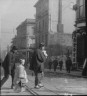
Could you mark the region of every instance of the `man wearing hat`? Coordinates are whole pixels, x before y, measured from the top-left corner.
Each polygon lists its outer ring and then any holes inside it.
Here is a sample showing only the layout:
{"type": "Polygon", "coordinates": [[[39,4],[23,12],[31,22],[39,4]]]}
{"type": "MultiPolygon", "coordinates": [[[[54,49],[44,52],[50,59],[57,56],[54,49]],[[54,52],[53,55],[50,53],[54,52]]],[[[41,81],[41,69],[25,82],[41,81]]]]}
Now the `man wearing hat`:
{"type": "Polygon", "coordinates": [[[44,86],[43,85],[41,82],[43,77],[44,69],[44,63],[47,57],[46,51],[44,49],[45,47],[43,43],[42,42],[39,46],[39,48],[34,51],[31,61],[31,66],[33,67],[29,69],[32,69],[34,71],[35,77],[35,88],[39,88],[44,86]]]}
{"type": "Polygon", "coordinates": [[[2,87],[4,83],[8,80],[10,74],[12,78],[12,83],[11,88],[13,88],[13,81],[14,77],[15,63],[15,54],[17,51],[17,50],[16,46],[13,46],[11,50],[9,51],[11,52],[8,52],[2,64],[2,66],[4,70],[4,76],[2,80],[0,80],[1,84],[0,83],[0,87],[2,87]]]}

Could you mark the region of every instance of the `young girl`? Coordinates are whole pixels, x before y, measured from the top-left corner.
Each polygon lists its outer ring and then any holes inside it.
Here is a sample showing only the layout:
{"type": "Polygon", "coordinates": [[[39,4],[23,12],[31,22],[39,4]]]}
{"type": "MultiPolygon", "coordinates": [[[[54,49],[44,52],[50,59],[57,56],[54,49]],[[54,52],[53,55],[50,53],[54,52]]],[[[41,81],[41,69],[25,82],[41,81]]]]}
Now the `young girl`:
{"type": "Polygon", "coordinates": [[[14,91],[22,91],[20,92],[25,91],[25,86],[28,81],[27,75],[26,72],[24,65],[25,63],[25,59],[20,59],[18,64],[17,62],[16,64],[15,75],[14,79],[14,83],[15,87],[14,91]]]}

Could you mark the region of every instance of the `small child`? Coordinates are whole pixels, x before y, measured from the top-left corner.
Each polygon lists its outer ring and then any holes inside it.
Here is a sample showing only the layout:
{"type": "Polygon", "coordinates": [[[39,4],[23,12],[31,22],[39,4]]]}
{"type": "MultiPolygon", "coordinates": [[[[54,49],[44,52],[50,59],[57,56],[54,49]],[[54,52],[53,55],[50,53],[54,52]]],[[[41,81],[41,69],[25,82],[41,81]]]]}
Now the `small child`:
{"type": "Polygon", "coordinates": [[[41,51],[43,52],[47,59],[48,54],[47,56],[46,50],[41,51]]]}
{"type": "Polygon", "coordinates": [[[22,91],[20,92],[25,91],[25,86],[28,81],[27,75],[26,72],[24,65],[25,63],[25,59],[20,59],[18,64],[17,62],[16,64],[15,75],[14,79],[14,83],[15,87],[14,91],[22,91]]]}

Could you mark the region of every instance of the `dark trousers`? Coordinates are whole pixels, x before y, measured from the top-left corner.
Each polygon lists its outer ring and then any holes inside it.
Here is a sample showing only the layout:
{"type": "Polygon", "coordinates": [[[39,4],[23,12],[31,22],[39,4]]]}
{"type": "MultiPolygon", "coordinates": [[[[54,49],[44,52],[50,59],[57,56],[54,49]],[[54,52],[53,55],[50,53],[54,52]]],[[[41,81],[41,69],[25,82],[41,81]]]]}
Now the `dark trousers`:
{"type": "MultiPolygon", "coordinates": [[[[6,71],[4,71],[4,77],[3,77],[1,81],[0,79],[1,84],[0,85],[2,87],[4,83],[8,80],[9,76],[9,73],[6,71]]],[[[12,85],[11,86],[15,85],[13,84],[14,76],[14,72],[12,70],[11,73],[12,71],[11,75],[12,81],[12,85]]]]}
{"type": "Polygon", "coordinates": [[[11,86],[14,86],[14,74],[15,76],[14,70],[11,70],[11,72],[12,84],[11,86]]]}
{"type": "Polygon", "coordinates": [[[57,67],[57,65],[54,65],[54,71],[56,71],[57,67]]]}
{"type": "Polygon", "coordinates": [[[51,66],[53,65],[49,65],[49,70],[51,70],[51,66]]]}
{"type": "Polygon", "coordinates": [[[36,86],[41,83],[41,82],[43,78],[43,77],[42,73],[34,72],[35,76],[35,86],[36,86]]]}
{"type": "Polygon", "coordinates": [[[66,70],[69,74],[71,70],[71,67],[67,67],[66,70]]]}
{"type": "Polygon", "coordinates": [[[60,65],[60,71],[62,71],[62,65],[60,65]]]}
{"type": "Polygon", "coordinates": [[[1,82],[0,87],[2,87],[4,83],[8,80],[9,76],[8,72],[5,72],[4,70],[4,77],[3,77],[1,81],[0,79],[0,84],[1,82]]]}

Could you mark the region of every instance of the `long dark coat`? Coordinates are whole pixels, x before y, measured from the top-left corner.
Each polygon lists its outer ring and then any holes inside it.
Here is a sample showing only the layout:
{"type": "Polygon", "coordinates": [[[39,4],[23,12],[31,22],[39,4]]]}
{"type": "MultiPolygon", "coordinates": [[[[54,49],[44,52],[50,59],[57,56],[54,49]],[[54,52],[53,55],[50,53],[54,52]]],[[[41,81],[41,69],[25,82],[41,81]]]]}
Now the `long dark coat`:
{"type": "Polygon", "coordinates": [[[39,49],[38,49],[36,50],[35,50],[31,59],[30,64],[30,70],[34,70],[32,71],[40,73],[43,71],[44,71],[44,63],[46,59],[46,58],[43,52],[39,49]]]}
{"type": "Polygon", "coordinates": [[[69,56],[66,61],[66,68],[70,68],[72,66],[72,62],[69,56]]]}
{"type": "Polygon", "coordinates": [[[7,74],[11,74],[11,70],[13,69],[14,71],[15,62],[14,64],[15,60],[15,56],[13,52],[8,52],[2,64],[2,65],[4,69],[7,74]]]}

